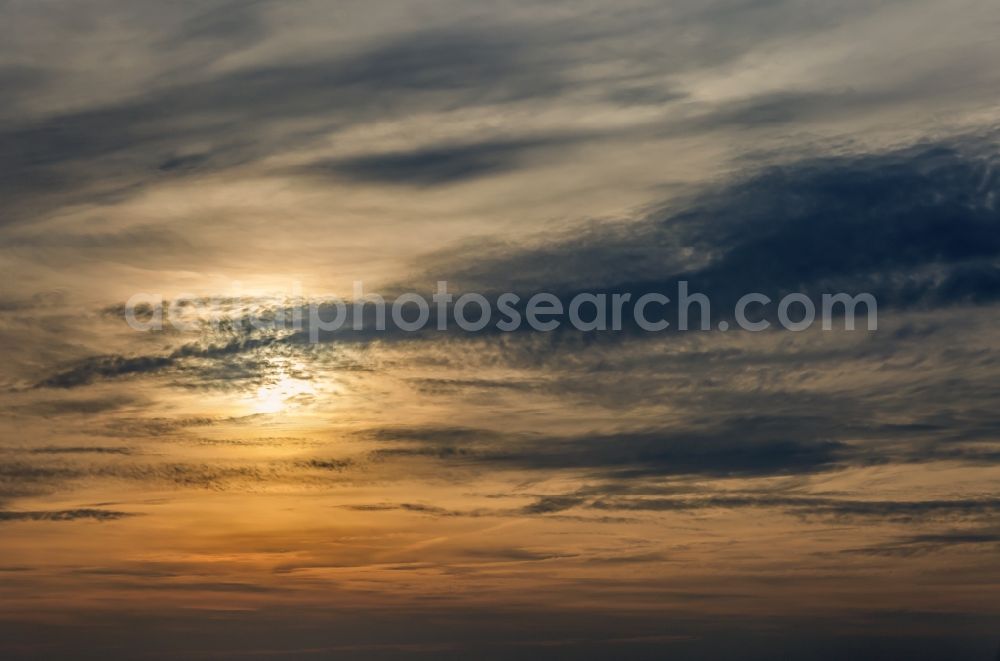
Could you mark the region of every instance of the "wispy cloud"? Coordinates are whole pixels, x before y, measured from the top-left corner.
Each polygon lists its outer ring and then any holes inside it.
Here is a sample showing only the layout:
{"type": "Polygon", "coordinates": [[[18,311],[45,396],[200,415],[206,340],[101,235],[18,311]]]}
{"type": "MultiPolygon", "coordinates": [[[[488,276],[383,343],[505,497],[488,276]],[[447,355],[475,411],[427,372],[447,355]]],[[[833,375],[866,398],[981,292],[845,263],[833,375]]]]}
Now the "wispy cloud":
{"type": "Polygon", "coordinates": [[[8,511],[0,510],[0,521],[72,521],[81,520],[112,521],[137,515],[133,513],[99,509],[82,508],[80,509],[45,511],[8,511]]]}

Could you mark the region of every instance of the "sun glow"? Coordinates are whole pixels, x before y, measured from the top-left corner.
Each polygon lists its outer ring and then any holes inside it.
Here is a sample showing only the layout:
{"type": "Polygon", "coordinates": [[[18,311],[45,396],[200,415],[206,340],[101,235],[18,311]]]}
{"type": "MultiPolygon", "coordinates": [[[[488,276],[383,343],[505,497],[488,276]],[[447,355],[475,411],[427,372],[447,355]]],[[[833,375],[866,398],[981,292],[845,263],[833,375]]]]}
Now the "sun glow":
{"type": "Polygon", "coordinates": [[[284,376],[274,383],[263,386],[258,389],[255,396],[251,401],[251,405],[256,413],[269,414],[279,413],[302,404],[304,401],[312,398],[314,390],[308,381],[287,376],[284,376]]]}

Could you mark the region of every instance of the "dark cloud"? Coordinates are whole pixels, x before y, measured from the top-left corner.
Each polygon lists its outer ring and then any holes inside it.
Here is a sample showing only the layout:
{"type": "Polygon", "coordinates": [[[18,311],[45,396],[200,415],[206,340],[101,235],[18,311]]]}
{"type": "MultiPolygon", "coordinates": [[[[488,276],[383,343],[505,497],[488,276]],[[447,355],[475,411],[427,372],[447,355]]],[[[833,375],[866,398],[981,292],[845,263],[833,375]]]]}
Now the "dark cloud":
{"type": "Polygon", "coordinates": [[[0,112],[4,114],[16,109],[33,93],[44,87],[53,77],[50,72],[40,68],[24,65],[5,64],[0,66],[0,101],[2,105],[0,112]]]}
{"type": "Polygon", "coordinates": [[[78,509],[49,511],[8,511],[0,510],[0,522],[8,521],[72,521],[86,519],[101,521],[111,521],[137,515],[134,513],[97,509],[82,508],[78,509]]]}
{"type": "Polygon", "coordinates": [[[132,448],[124,447],[94,446],[45,446],[47,447],[33,448],[29,451],[33,454],[100,454],[123,455],[132,454],[132,448]]]}
{"type": "Polygon", "coordinates": [[[589,507],[602,510],[685,512],[709,509],[733,509],[756,508],[777,509],[799,516],[814,516],[839,519],[878,519],[906,522],[933,518],[951,519],[988,517],[1000,511],[1000,498],[914,500],[909,501],[891,500],[863,500],[844,498],[821,497],[797,494],[735,494],[688,497],[654,498],[624,497],[598,498],[590,502],[589,507]]]}
{"type": "Polygon", "coordinates": [[[788,90],[759,94],[710,106],[692,118],[670,123],[662,132],[670,136],[735,129],[740,130],[768,129],[772,127],[795,126],[826,120],[843,120],[893,106],[912,98],[919,98],[922,90],[905,87],[886,86],[862,91],[853,88],[788,90]]]}
{"type": "Polygon", "coordinates": [[[353,460],[347,459],[320,459],[316,458],[299,462],[299,465],[308,468],[327,471],[342,471],[354,466],[353,460]]]}
{"type": "Polygon", "coordinates": [[[36,388],[73,388],[88,384],[96,379],[104,379],[159,372],[175,366],[184,359],[220,359],[264,348],[282,340],[276,336],[266,337],[241,337],[219,344],[207,344],[191,343],[184,345],[165,355],[130,356],[110,355],[89,357],[79,361],[73,366],[49,376],[36,384],[36,388]]]}
{"type": "Polygon", "coordinates": [[[379,503],[375,504],[364,504],[344,506],[347,509],[358,511],[370,512],[401,511],[438,516],[452,517],[453,516],[480,516],[484,513],[480,511],[458,511],[436,506],[419,503],[379,503]]]}
{"type": "Polygon", "coordinates": [[[88,476],[131,480],[141,482],[159,482],[175,484],[179,486],[218,489],[236,486],[240,484],[265,482],[280,476],[279,467],[270,465],[234,465],[203,463],[166,462],[168,463],[118,463],[107,465],[90,467],[84,470],[88,476]]]}
{"type": "MultiPolygon", "coordinates": [[[[529,434],[501,434],[481,430],[392,429],[381,432],[383,438],[405,445],[376,452],[379,457],[427,456],[498,469],[546,470],[571,469],[591,471],[603,475],[635,476],[656,475],[753,476],[807,473],[836,469],[850,454],[850,446],[842,442],[816,439],[792,440],[776,435],[769,430],[743,427],[737,419],[728,430],[711,431],[657,430],[558,437],[529,434]]],[[[538,504],[542,508],[555,505],[558,501],[538,504]]]]}
{"type": "Polygon", "coordinates": [[[436,146],[414,151],[392,152],[316,162],[300,171],[317,174],[330,173],[346,179],[368,182],[422,186],[451,184],[474,178],[505,172],[521,166],[534,150],[554,144],[556,139],[541,140],[499,140],[448,146],[436,146]]]}
{"type": "Polygon", "coordinates": [[[774,439],[757,442],[737,438],[726,439],[669,433],[652,433],[608,435],[544,441],[536,448],[525,447],[487,452],[476,459],[493,465],[540,469],[567,468],[597,469],[627,475],[664,475],[697,474],[723,477],[816,472],[831,469],[838,465],[838,453],[846,448],[843,444],[831,441],[798,441],[774,439]]]}
{"type": "Polygon", "coordinates": [[[178,417],[170,418],[149,418],[117,417],[108,421],[100,434],[115,437],[155,437],[173,434],[194,427],[206,427],[225,422],[239,422],[230,418],[217,418],[200,416],[186,417],[178,417]]]}
{"type": "MultiPolygon", "coordinates": [[[[501,31],[486,33],[436,31],[410,34],[338,59],[288,63],[227,73],[208,80],[179,82],[117,104],[7,125],[0,130],[0,192],[5,199],[4,223],[80,201],[118,200],[157,180],[235,167],[277,152],[290,150],[356,122],[396,116],[422,109],[505,102],[535,95],[552,95],[561,87],[552,69],[523,62],[527,50],[501,31]],[[294,119],[318,119],[321,127],[305,130],[278,129],[279,122],[294,119]]],[[[233,27],[253,35],[252,20],[219,8],[184,29],[184,38],[230,32],[233,27]]],[[[498,146],[494,158],[503,159],[498,146]]]]}
{"type": "Polygon", "coordinates": [[[608,98],[613,102],[626,107],[639,106],[657,106],[687,98],[687,94],[679,90],[665,88],[661,86],[636,84],[623,86],[608,93],[608,98]]]}
{"type": "Polygon", "coordinates": [[[986,547],[992,551],[992,547],[1000,546],[1000,534],[994,530],[966,530],[964,531],[950,531],[942,533],[930,533],[914,535],[879,544],[864,547],[845,550],[846,554],[900,557],[907,557],[937,552],[958,547],[986,547]]]}
{"type": "Polygon", "coordinates": [[[522,514],[546,514],[559,512],[573,508],[579,505],[584,501],[580,496],[566,495],[556,495],[554,496],[544,496],[537,499],[532,503],[521,509],[522,514]]]}
{"type": "Polygon", "coordinates": [[[419,391],[427,393],[446,393],[472,390],[499,391],[509,390],[518,391],[529,391],[543,389],[547,384],[540,381],[487,379],[479,378],[413,378],[406,380],[416,387],[419,391]]]}
{"type": "MultiPolygon", "coordinates": [[[[688,281],[690,291],[708,294],[714,319],[730,319],[737,299],[747,292],[761,292],[776,300],[789,292],[804,292],[818,301],[822,292],[873,293],[881,308],[939,307],[967,303],[982,304],[1000,299],[1000,213],[995,202],[1000,191],[1000,172],[989,149],[959,139],[886,153],[807,159],[773,167],[708,190],[661,213],[628,224],[598,225],[540,248],[477,254],[475,265],[461,259],[441,263],[437,276],[496,293],[507,282],[522,296],[521,307],[534,291],[554,291],[567,301],[581,291],[632,294],[623,314],[627,334],[637,332],[629,305],[644,293],[659,292],[676,299],[679,281],[688,281]]],[[[39,382],[44,387],[77,387],[96,379],[163,371],[190,357],[226,361],[228,356],[247,354],[274,344],[308,345],[308,330],[281,335],[238,335],[218,345],[189,344],[166,355],[93,357],[39,382]]],[[[443,151],[427,161],[421,153],[368,162],[359,169],[386,167],[387,178],[428,177],[439,180],[476,170],[460,164],[477,151],[443,151]]],[[[421,340],[441,336],[441,332],[403,333],[392,324],[385,332],[344,330],[318,334],[321,341],[421,340]]],[[[676,305],[667,307],[666,319],[677,329],[676,305]]],[[[777,305],[771,305],[763,315],[773,319],[777,305]]],[[[697,325],[699,307],[691,311],[697,325]]]]}
{"type": "MultiPolygon", "coordinates": [[[[705,129],[718,129],[732,126],[743,127],[753,127],[774,124],[783,124],[814,118],[820,114],[839,114],[844,104],[857,98],[857,93],[845,92],[840,94],[825,92],[782,92],[758,96],[726,105],[691,122],[705,129]]],[[[682,130],[680,126],[674,130],[682,130]]]]}
{"type": "MultiPolygon", "coordinates": [[[[660,10],[643,20],[634,12],[580,16],[580,22],[544,19],[513,23],[496,16],[473,21],[442,20],[422,29],[382,36],[378,43],[361,42],[350,51],[313,60],[287,59],[241,69],[212,66],[275,35],[268,2],[179,2],[156,6],[135,4],[117,8],[115,16],[130,34],[149,34],[153,49],[170,55],[157,58],[156,77],[121,101],[33,118],[20,112],[0,130],[0,190],[5,202],[4,224],[35,218],[63,205],[118,201],[160,180],[233,168],[306,145],[351,125],[412,115],[558,96],[584,85],[574,71],[583,62],[595,62],[591,47],[603,43],[632,70],[626,75],[604,77],[601,92],[615,104],[662,104],[684,96],[663,78],[667,75],[735,60],[764,40],[777,38],[789,17],[776,7],[703,12],[699,9],[660,10]],[[770,17],[757,23],[752,40],[726,18],[737,14],[770,17]],[[621,49],[621,41],[634,39],[640,33],[658,45],[621,49]],[[678,25],[684,38],[665,38],[660,30],[678,25]]],[[[513,167],[517,159],[512,151],[499,145],[475,153],[467,148],[430,148],[423,154],[367,157],[344,170],[365,179],[436,183],[513,167]]],[[[10,107],[68,73],[18,64],[0,68],[0,82],[10,107]]],[[[827,12],[793,28],[807,32],[836,25],[850,10],[827,12]]],[[[89,22],[86,12],[67,12],[65,28],[71,35],[89,22]]],[[[26,16],[11,12],[12,25],[26,16]]]]}
{"type": "Polygon", "coordinates": [[[85,359],[71,369],[53,375],[39,382],[36,387],[72,388],[88,384],[96,378],[107,378],[153,372],[172,365],[175,360],[170,356],[141,356],[132,358],[120,356],[102,356],[85,359]]]}
{"type": "Polygon", "coordinates": [[[5,462],[0,464],[0,483],[14,480],[29,483],[50,481],[76,477],[79,473],[77,469],[61,466],[39,465],[20,462],[5,462]]]}
{"type": "Polygon", "coordinates": [[[464,556],[480,559],[484,558],[491,561],[534,562],[577,557],[576,553],[556,553],[517,547],[509,548],[470,549],[463,551],[464,556]]]}
{"type": "Polygon", "coordinates": [[[65,452],[34,454],[36,460],[31,462],[17,461],[0,463],[0,501],[5,499],[52,493],[80,480],[91,478],[165,484],[191,488],[220,489],[238,488],[251,484],[290,478],[293,474],[286,466],[275,463],[239,464],[179,462],[141,463],[121,460],[118,453],[83,452],[92,455],[93,463],[84,463],[78,458],[73,464],[55,463],[56,458],[64,458],[65,452]],[[51,455],[50,461],[42,461],[45,455],[51,455]]]}
{"type": "Polygon", "coordinates": [[[130,396],[118,395],[98,398],[49,400],[32,403],[12,408],[14,412],[43,416],[82,415],[90,415],[118,410],[136,403],[140,400],[130,396]]]}
{"type": "MultiPolygon", "coordinates": [[[[556,515],[576,508],[582,514],[573,518],[594,522],[601,522],[604,517],[594,516],[593,512],[695,513],[710,510],[771,510],[803,519],[864,524],[880,523],[915,524],[942,521],[988,521],[1000,511],[1000,498],[982,498],[915,500],[868,500],[846,497],[819,496],[785,491],[720,494],[688,481],[673,487],[677,493],[668,497],[654,494],[664,491],[661,483],[652,483],[629,476],[628,495],[615,495],[622,483],[613,481],[584,488],[575,493],[541,496],[524,506],[456,510],[425,503],[378,503],[343,506],[347,509],[370,512],[401,511],[437,517],[512,517],[556,515]]],[[[988,543],[997,537],[978,535],[952,536],[923,535],[890,545],[893,552],[899,547],[934,547],[952,543],[988,543]]],[[[609,518],[614,522],[621,522],[622,518],[609,518]]]]}
{"type": "Polygon", "coordinates": [[[488,516],[515,517],[554,514],[568,510],[584,503],[586,499],[575,495],[555,495],[536,498],[533,502],[523,507],[509,508],[480,508],[464,510],[458,510],[422,503],[376,503],[343,506],[347,509],[370,512],[399,511],[421,514],[437,517],[484,517],[488,516]]]}
{"type": "Polygon", "coordinates": [[[515,517],[554,514],[571,509],[586,502],[585,498],[575,495],[540,496],[531,503],[522,507],[492,508],[479,507],[474,509],[458,510],[425,503],[372,503],[357,505],[345,505],[344,508],[363,512],[410,512],[437,517],[457,517],[510,516],[515,517]]]}
{"type": "MultiPolygon", "coordinates": [[[[731,392],[717,386],[688,393],[665,387],[665,395],[687,415],[667,427],[562,436],[458,427],[390,427],[367,431],[361,435],[385,445],[370,455],[377,460],[432,459],[463,466],[497,469],[542,470],[575,470],[606,478],[698,475],[717,477],[781,475],[805,475],[853,467],[944,462],[983,466],[995,465],[999,453],[992,440],[999,425],[995,415],[985,411],[957,418],[942,412],[952,405],[939,399],[906,424],[885,422],[887,417],[912,413],[913,400],[901,401],[862,390],[856,397],[815,396],[792,392],[731,392]]],[[[659,391],[643,376],[642,387],[654,391],[646,402],[659,401],[659,391]]],[[[937,392],[937,386],[925,386],[921,398],[937,392]]],[[[914,504],[914,515],[935,503],[914,504]]],[[[668,501],[666,506],[698,505],[679,501],[668,501]]],[[[905,517],[907,504],[899,503],[897,514],[905,517]]],[[[732,506],[754,504],[753,499],[732,506]]]]}
{"type": "Polygon", "coordinates": [[[623,227],[620,223],[594,226],[571,237],[528,250],[500,252],[485,260],[481,251],[472,265],[455,256],[450,277],[489,290],[513,277],[520,293],[557,288],[567,300],[578,291],[645,293],[660,292],[675,298],[679,280],[690,281],[690,291],[707,293],[716,311],[729,316],[738,296],[759,291],[775,298],[790,292],[872,292],[883,306],[932,306],[990,302],[1000,297],[1000,272],[994,262],[1000,255],[1000,212],[994,203],[1000,190],[1000,176],[991,147],[993,136],[912,147],[893,152],[804,159],[764,169],[670,205],[669,209],[623,227]]]}

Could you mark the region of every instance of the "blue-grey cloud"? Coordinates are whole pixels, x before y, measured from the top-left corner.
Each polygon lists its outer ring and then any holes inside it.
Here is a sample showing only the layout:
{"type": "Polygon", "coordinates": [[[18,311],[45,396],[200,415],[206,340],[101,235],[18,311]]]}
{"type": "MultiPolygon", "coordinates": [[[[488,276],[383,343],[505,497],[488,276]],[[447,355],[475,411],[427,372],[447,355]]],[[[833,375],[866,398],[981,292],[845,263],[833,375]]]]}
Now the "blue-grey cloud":
{"type": "Polygon", "coordinates": [[[519,167],[532,151],[559,142],[554,138],[542,140],[496,140],[468,144],[436,146],[419,150],[366,155],[334,160],[319,161],[299,171],[308,174],[332,174],[349,180],[419,186],[451,184],[488,175],[502,173],[519,167]]]}
{"type": "Polygon", "coordinates": [[[665,498],[612,497],[595,499],[588,506],[602,510],[682,512],[709,509],[778,509],[796,515],[843,519],[881,519],[899,522],[911,522],[923,519],[946,518],[950,520],[965,518],[988,518],[1000,510],[1000,499],[990,498],[915,500],[863,500],[777,493],[772,494],[702,495],[665,498]]]}
{"type": "Polygon", "coordinates": [[[493,288],[513,277],[521,291],[561,288],[566,299],[580,291],[676,293],[679,280],[689,281],[691,290],[708,294],[717,309],[730,310],[741,294],[759,291],[775,298],[789,292],[872,292],[884,306],[937,306],[995,301],[1000,295],[1000,274],[994,261],[1000,256],[1000,212],[995,204],[1000,187],[993,138],[986,136],[979,143],[967,138],[884,153],[812,158],[770,167],[706,191],[623,228],[619,223],[534,249],[508,252],[464,265],[458,256],[452,266],[451,279],[469,282],[472,287],[493,288]]]}
{"type": "Polygon", "coordinates": [[[785,438],[732,421],[726,429],[713,430],[673,429],[557,437],[519,434],[503,434],[486,430],[426,428],[392,428],[378,431],[377,437],[395,446],[377,451],[374,456],[384,458],[430,457],[496,469],[541,470],[571,469],[588,471],[600,476],[637,477],[652,475],[699,475],[725,477],[810,473],[835,469],[850,457],[850,447],[841,442],[815,438],[785,438]]]}
{"type": "Polygon", "coordinates": [[[340,58],[304,61],[240,70],[206,80],[181,82],[122,102],[41,119],[12,122],[0,129],[0,193],[5,197],[5,223],[85,199],[114,201],[164,177],[187,176],[231,167],[310,143],[322,134],[377,117],[389,118],[418,109],[470,104],[501,103],[535,95],[554,95],[560,86],[557,72],[547,67],[527,66],[519,60],[524,51],[519,42],[498,31],[490,34],[443,30],[412,33],[340,58]],[[281,131],[279,137],[268,139],[263,127],[294,118],[318,119],[322,127],[299,132],[281,131]]]}

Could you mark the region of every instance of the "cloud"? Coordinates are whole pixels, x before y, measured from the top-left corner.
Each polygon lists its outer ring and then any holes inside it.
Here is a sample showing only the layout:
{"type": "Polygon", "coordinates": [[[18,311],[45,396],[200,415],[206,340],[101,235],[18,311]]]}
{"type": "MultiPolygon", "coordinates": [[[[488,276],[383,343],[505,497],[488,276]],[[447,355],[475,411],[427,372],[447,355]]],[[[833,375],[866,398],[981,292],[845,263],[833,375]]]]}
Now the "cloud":
{"type": "Polygon", "coordinates": [[[132,396],[122,395],[113,395],[97,398],[75,399],[66,398],[62,399],[41,401],[14,407],[11,410],[17,413],[24,413],[43,416],[86,415],[92,415],[119,410],[139,402],[140,400],[132,396]]]}
{"type": "Polygon", "coordinates": [[[12,572],[0,653],[117,656],[169,637],[166,654],[449,652],[457,658],[503,655],[598,657],[839,657],[972,656],[928,641],[874,644],[875,631],[994,634],[981,600],[998,539],[989,523],[1000,511],[989,481],[1000,458],[995,317],[1000,300],[997,133],[930,136],[941,127],[989,120],[998,57],[985,6],[696,0],[589,3],[319,3],[99,0],[95,6],[0,2],[0,39],[9,55],[0,69],[0,241],[17,263],[9,291],[66,285],[73,297],[63,304],[0,299],[0,345],[16,348],[3,375],[3,445],[0,449],[0,514],[18,549],[40,549],[34,574],[12,572]],[[285,272],[339,281],[353,269],[389,281],[387,296],[442,278],[465,291],[555,292],[564,302],[581,291],[673,294],[680,279],[711,296],[717,322],[745,292],[873,291],[884,317],[879,333],[580,333],[344,332],[319,334],[248,328],[249,317],[285,312],[287,300],[233,302],[241,317],[222,329],[139,334],[89,313],[134,286],[210,293],[225,278],[267,287],[285,272]],[[131,514],[105,509],[143,492],[183,492],[184,507],[164,506],[130,534],[118,561],[93,542],[44,554],[35,536],[96,531],[41,529],[32,521],[112,521],[131,514]],[[262,416],[205,415],[247,405],[250,394],[283,378],[310,384],[310,404],[262,416]],[[111,608],[163,591],[120,629],[107,628],[105,613],[65,612],[34,626],[22,616],[39,603],[69,611],[93,590],[111,608]],[[872,555],[899,557],[948,550],[974,562],[895,562],[890,573],[872,555]],[[79,487],[105,501],[78,509],[43,509],[79,487]],[[928,141],[903,149],[882,147],[923,131],[928,141]],[[932,568],[935,590],[913,590],[932,568]],[[250,500],[206,491],[253,492],[250,500]],[[267,567],[296,567],[277,577],[267,567]]]}
{"type": "Polygon", "coordinates": [[[495,516],[500,517],[517,517],[556,514],[583,504],[586,499],[575,495],[554,495],[538,497],[530,504],[521,507],[509,508],[481,508],[457,510],[424,503],[405,502],[401,503],[371,503],[342,506],[346,509],[369,512],[401,511],[439,517],[469,517],[474,518],[495,516]]]}
{"type": "Polygon", "coordinates": [[[37,383],[36,387],[72,388],[88,384],[97,378],[107,378],[154,372],[160,370],[173,364],[174,360],[173,356],[140,356],[136,357],[110,356],[101,356],[86,359],[69,369],[52,375],[37,383]]]}
{"type": "Polygon", "coordinates": [[[457,516],[481,516],[483,512],[475,511],[461,511],[451,510],[441,507],[419,503],[377,503],[375,504],[369,504],[347,505],[343,508],[357,511],[370,512],[399,511],[410,512],[435,516],[444,516],[448,517],[457,516]]]}
{"type": "Polygon", "coordinates": [[[299,170],[303,173],[321,174],[328,173],[350,180],[365,182],[420,186],[445,185],[512,170],[521,165],[534,150],[560,142],[553,138],[542,140],[498,140],[456,145],[437,145],[419,150],[365,155],[333,160],[319,161],[299,170]]]}
{"type": "Polygon", "coordinates": [[[216,418],[204,416],[142,418],[118,416],[108,421],[100,434],[115,437],[155,437],[172,434],[182,430],[194,427],[206,427],[225,422],[239,422],[239,420],[230,418],[216,418]]]}
{"type": "Polygon", "coordinates": [[[984,518],[1000,511],[1000,499],[991,498],[916,500],[870,500],[824,497],[796,494],[736,494],[732,495],[709,495],[693,497],[652,498],[624,497],[597,498],[588,505],[594,509],[605,510],[680,512],[710,509],[746,509],[751,508],[778,509],[797,516],[843,519],[879,519],[900,522],[910,522],[929,519],[984,518]]]}
{"type": "Polygon", "coordinates": [[[131,454],[133,449],[126,447],[90,446],[45,446],[47,447],[32,448],[29,453],[36,454],[101,454],[124,455],[131,454]]]}
{"type": "Polygon", "coordinates": [[[136,515],[136,513],[97,509],[83,508],[79,509],[48,511],[8,511],[0,510],[0,522],[23,521],[70,521],[81,520],[112,521],[136,515]]]}
{"type": "MultiPolygon", "coordinates": [[[[426,503],[373,503],[342,506],[347,509],[370,512],[401,511],[437,517],[514,517],[558,515],[569,510],[577,510],[580,514],[571,518],[593,522],[607,521],[618,522],[628,519],[595,516],[595,512],[664,513],[694,513],[710,510],[756,510],[777,512],[809,521],[850,522],[869,525],[888,523],[917,525],[940,521],[987,521],[1000,511],[1000,498],[970,498],[911,500],[869,500],[845,496],[833,497],[790,492],[777,488],[772,491],[720,493],[698,483],[684,482],[669,486],[628,477],[629,482],[613,480],[592,485],[572,493],[536,497],[530,504],[516,507],[453,509],[426,503]],[[667,497],[656,494],[671,491],[677,492],[667,497]],[[620,490],[631,495],[619,495],[620,490]]],[[[903,543],[892,543],[891,548],[914,546],[924,547],[949,543],[986,543],[996,538],[982,535],[954,536],[921,535],[903,543]]]]}
{"type": "Polygon", "coordinates": [[[217,462],[194,462],[172,461],[140,463],[122,460],[117,452],[96,452],[88,449],[82,452],[52,452],[32,453],[34,458],[31,462],[15,461],[0,464],[0,501],[5,499],[53,493],[84,479],[123,480],[151,484],[173,485],[178,487],[208,489],[225,489],[240,488],[246,485],[301,478],[285,464],[274,462],[236,464],[217,462]],[[84,463],[81,457],[73,457],[73,463],[53,462],[55,458],[73,454],[90,455],[95,461],[84,463]],[[43,457],[51,457],[50,461],[42,461],[43,457]]]}
{"type": "Polygon", "coordinates": [[[456,255],[451,265],[452,280],[493,291],[514,274],[514,289],[526,297],[534,290],[557,290],[567,300],[580,291],[632,293],[633,298],[651,292],[674,294],[680,281],[689,281],[691,291],[707,293],[715,309],[728,316],[740,295],[757,291],[775,298],[790,292],[872,292],[882,306],[912,307],[994,302],[1000,297],[1000,273],[995,263],[1000,256],[1000,172],[991,151],[995,135],[958,138],[881,153],[863,153],[802,159],[766,167],[705,190],[629,224],[598,224],[563,239],[551,239],[536,248],[505,248],[484,259],[480,252],[472,263],[456,255]]]}
{"type": "Polygon", "coordinates": [[[914,535],[875,545],[844,550],[845,554],[882,556],[907,557],[927,554],[958,547],[977,547],[981,546],[994,547],[1000,544],[1000,534],[993,530],[968,530],[964,531],[952,531],[941,533],[929,533],[914,535]]]}
{"type": "Polygon", "coordinates": [[[25,98],[45,87],[52,79],[51,73],[42,68],[21,64],[5,64],[0,66],[0,101],[4,107],[0,112],[13,114],[23,103],[25,98]]]}
{"type": "MultiPolygon", "coordinates": [[[[437,262],[437,275],[470,288],[481,288],[493,298],[508,283],[521,297],[520,309],[536,291],[553,291],[567,302],[580,291],[633,296],[623,311],[624,332],[615,334],[614,342],[640,334],[630,307],[643,293],[665,293],[674,299],[680,281],[688,281],[690,291],[708,295],[714,320],[731,319],[738,297],[756,291],[777,299],[790,292],[804,292],[817,300],[822,292],[873,293],[881,310],[938,308],[963,304],[984,305],[1000,299],[1000,209],[995,202],[1000,192],[1000,172],[987,148],[967,137],[883,153],[810,158],[766,168],[705,190],[660,212],[627,223],[599,224],[540,246],[478,252],[474,263],[455,255],[437,262]]],[[[157,373],[177,368],[190,359],[203,359],[186,377],[204,372],[213,382],[224,376],[252,375],[263,367],[259,359],[241,367],[234,358],[278,346],[303,347],[310,343],[311,331],[254,331],[243,317],[221,343],[195,342],[161,355],[93,356],[38,381],[38,387],[74,388],[102,379],[157,373]]],[[[425,163],[426,152],[405,153],[399,161],[366,161],[359,169],[386,167],[385,177],[445,179],[476,168],[451,167],[480,152],[442,150],[425,163]]],[[[366,316],[366,329],[317,333],[321,343],[389,341],[423,342],[442,338],[443,332],[404,333],[392,323],[384,333],[373,330],[366,316]]],[[[665,308],[670,330],[677,330],[676,305],[665,308]]],[[[272,302],[266,314],[288,314],[282,303],[272,302]]],[[[773,320],[777,305],[772,304],[763,315],[773,320]]],[[[449,336],[461,335],[453,326],[449,336]]],[[[499,333],[490,326],[485,335],[499,333]]]]}
{"type": "Polygon", "coordinates": [[[577,496],[569,495],[556,495],[552,496],[544,496],[537,499],[532,503],[521,509],[522,514],[546,514],[560,512],[576,507],[582,503],[583,499],[577,496]]]}
{"type": "MultiPolygon", "coordinates": [[[[834,470],[851,456],[850,446],[841,442],[817,439],[794,440],[775,435],[767,429],[755,430],[734,419],[729,429],[719,431],[675,429],[649,430],[557,437],[534,434],[500,434],[489,430],[449,429],[391,429],[380,431],[379,438],[393,438],[394,447],[374,451],[375,458],[424,456],[495,469],[546,470],[568,469],[589,471],[606,476],[699,475],[720,477],[798,474],[834,470]]],[[[557,505],[558,500],[535,505],[542,508],[557,505]]]]}
{"type": "MultiPolygon", "coordinates": [[[[206,80],[190,80],[150,90],[120,102],[52,116],[10,123],[0,129],[0,191],[5,197],[4,225],[64,206],[80,202],[117,201],[166,178],[214,172],[258,161],[267,156],[311,144],[321,136],[354,124],[426,109],[459,105],[501,103],[536,95],[553,95],[559,87],[558,78],[549,68],[522,66],[522,45],[497,31],[490,33],[440,30],[411,33],[340,57],[257,66],[223,73],[206,80]],[[309,130],[286,128],[294,120],[314,120],[318,126],[309,130]]],[[[236,27],[250,36],[256,33],[254,23],[219,9],[212,21],[193,21],[180,29],[200,35],[225,33],[236,27]]],[[[499,145],[493,157],[501,158],[499,145]]]]}
{"type": "Polygon", "coordinates": [[[354,466],[354,461],[349,459],[321,459],[315,458],[299,462],[299,465],[308,468],[327,471],[342,471],[354,466]]]}
{"type": "Polygon", "coordinates": [[[220,344],[207,344],[191,343],[184,345],[165,355],[126,356],[116,355],[94,356],[78,361],[75,365],[54,374],[38,382],[35,388],[73,388],[89,384],[96,379],[104,379],[135,375],[156,373],[175,366],[184,359],[220,359],[263,348],[281,341],[278,336],[268,337],[239,337],[220,344]]]}

